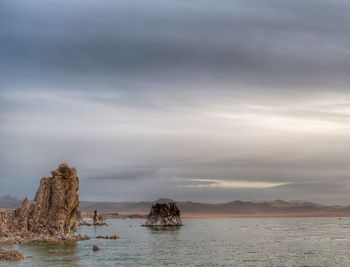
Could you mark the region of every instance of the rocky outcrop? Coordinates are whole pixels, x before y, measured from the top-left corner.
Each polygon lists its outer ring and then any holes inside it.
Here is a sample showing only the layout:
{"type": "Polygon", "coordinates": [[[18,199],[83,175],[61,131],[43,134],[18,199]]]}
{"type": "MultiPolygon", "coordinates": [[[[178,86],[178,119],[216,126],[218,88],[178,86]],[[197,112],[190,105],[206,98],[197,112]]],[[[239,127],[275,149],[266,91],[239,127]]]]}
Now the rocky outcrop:
{"type": "Polygon", "coordinates": [[[93,225],[98,226],[106,226],[107,224],[104,217],[103,216],[103,215],[97,213],[97,210],[94,211],[93,220],[93,225]]]}
{"type": "Polygon", "coordinates": [[[0,242],[13,239],[19,241],[49,239],[47,240],[59,239],[76,238],[70,235],[77,230],[79,213],[78,212],[79,198],[77,192],[79,188],[79,181],[75,168],[70,167],[66,164],[61,164],[57,169],[51,172],[51,177],[41,179],[39,188],[32,204],[26,197],[23,202],[21,208],[17,209],[12,212],[0,212],[0,226],[0,242]]]}
{"type": "Polygon", "coordinates": [[[147,218],[146,224],[143,226],[182,226],[182,221],[180,215],[180,211],[176,205],[175,203],[164,204],[160,204],[158,203],[154,205],[153,205],[149,214],[147,218]]]}
{"type": "Polygon", "coordinates": [[[10,250],[0,249],[0,261],[15,261],[23,259],[27,258],[19,252],[15,250],[10,250]]]}
{"type": "Polygon", "coordinates": [[[29,230],[39,233],[45,233],[54,235],[59,234],[67,234],[75,232],[77,230],[79,198],[77,192],[79,188],[79,182],[75,168],[71,168],[66,164],[61,164],[57,170],[51,172],[52,177],[48,178],[42,178],[40,182],[40,186],[35,198],[35,203],[33,206],[31,213],[31,219],[29,227],[29,230]]]}

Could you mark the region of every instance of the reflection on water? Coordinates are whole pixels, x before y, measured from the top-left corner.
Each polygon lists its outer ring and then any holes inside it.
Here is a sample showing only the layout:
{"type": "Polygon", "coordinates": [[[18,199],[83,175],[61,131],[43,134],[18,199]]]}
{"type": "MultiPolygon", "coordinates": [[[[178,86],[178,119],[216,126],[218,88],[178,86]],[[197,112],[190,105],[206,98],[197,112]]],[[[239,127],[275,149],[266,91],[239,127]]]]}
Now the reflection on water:
{"type": "Polygon", "coordinates": [[[109,227],[81,227],[81,233],[89,235],[93,239],[78,242],[38,243],[23,245],[4,246],[8,248],[17,249],[33,258],[14,263],[0,263],[0,266],[102,266],[241,266],[263,267],[296,266],[350,266],[350,233],[349,229],[350,218],[344,218],[340,220],[336,218],[288,218],[254,219],[187,219],[184,227],[157,228],[141,227],[143,220],[108,220],[109,227]],[[121,237],[117,240],[94,239],[98,235],[112,235],[113,233],[121,237]],[[92,251],[92,245],[98,245],[102,251],[96,252],[92,251]]]}
{"type": "Polygon", "coordinates": [[[176,232],[180,230],[182,226],[155,226],[151,227],[144,227],[148,229],[151,233],[162,232],[160,233],[165,232],[176,232]]]}
{"type": "Polygon", "coordinates": [[[59,242],[50,242],[44,243],[40,242],[27,244],[22,247],[24,248],[18,248],[22,250],[20,251],[25,251],[27,255],[32,255],[34,261],[40,264],[40,259],[45,259],[45,262],[49,265],[51,262],[53,267],[55,264],[62,265],[76,265],[79,259],[78,256],[78,244],[75,242],[61,241],[59,242]]]}
{"type": "MultiPolygon", "coordinates": [[[[32,257],[23,261],[15,262],[7,262],[5,266],[74,266],[78,265],[79,261],[79,244],[75,242],[67,241],[61,241],[57,242],[35,242],[27,244],[17,245],[10,245],[5,248],[11,249],[15,249],[21,251],[24,255],[32,257]]],[[[2,266],[1,261],[0,266],[2,266]]]]}

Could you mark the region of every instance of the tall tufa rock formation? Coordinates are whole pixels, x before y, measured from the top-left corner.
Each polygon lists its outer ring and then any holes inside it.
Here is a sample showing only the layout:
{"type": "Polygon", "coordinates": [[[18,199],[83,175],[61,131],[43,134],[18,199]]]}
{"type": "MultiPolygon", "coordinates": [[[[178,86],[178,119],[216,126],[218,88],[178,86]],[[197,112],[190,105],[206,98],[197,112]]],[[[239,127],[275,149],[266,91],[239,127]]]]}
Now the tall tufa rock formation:
{"type": "Polygon", "coordinates": [[[180,215],[180,211],[176,205],[175,203],[164,204],[160,204],[158,203],[154,205],[153,205],[149,214],[147,218],[146,224],[143,226],[182,226],[182,221],[180,215]]]}
{"type": "Polygon", "coordinates": [[[23,214],[29,213],[29,230],[38,233],[43,233],[52,235],[73,233],[77,230],[79,198],[77,192],[79,188],[79,181],[75,167],[70,168],[67,164],[61,164],[57,169],[51,172],[52,177],[48,178],[42,178],[33,204],[28,208],[24,201],[21,209],[23,214]]]}
{"type": "Polygon", "coordinates": [[[76,169],[65,164],[61,164],[57,169],[51,172],[52,177],[41,179],[39,188],[33,204],[25,197],[21,208],[16,209],[12,213],[6,212],[0,212],[0,237],[9,237],[27,239],[31,240],[40,237],[41,239],[65,237],[68,234],[74,233],[77,229],[79,212],[78,214],[79,198],[77,192],[79,188],[79,178],[78,180],[76,169]]]}

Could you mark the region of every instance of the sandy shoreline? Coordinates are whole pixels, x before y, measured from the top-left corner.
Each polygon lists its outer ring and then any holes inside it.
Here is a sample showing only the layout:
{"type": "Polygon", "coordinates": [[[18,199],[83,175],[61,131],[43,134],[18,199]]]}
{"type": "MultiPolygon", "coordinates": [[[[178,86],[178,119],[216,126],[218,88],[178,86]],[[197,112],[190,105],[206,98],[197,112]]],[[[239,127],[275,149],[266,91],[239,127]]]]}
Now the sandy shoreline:
{"type": "MultiPolygon", "coordinates": [[[[181,217],[187,219],[208,219],[213,218],[211,219],[228,218],[282,218],[305,217],[350,217],[350,212],[328,212],[322,211],[320,212],[302,212],[286,213],[280,212],[282,213],[264,213],[236,214],[214,213],[185,213],[181,214],[181,217]]],[[[137,217],[128,217],[131,216],[135,216],[135,214],[119,214],[119,216],[111,216],[107,213],[103,213],[103,215],[110,219],[114,218],[115,219],[145,219],[147,216],[147,214],[137,214],[137,217]]],[[[87,216],[82,219],[86,222],[93,219],[87,216]]]]}
{"type": "Polygon", "coordinates": [[[275,218],[296,217],[350,217],[350,213],[338,212],[312,212],[308,213],[266,213],[244,214],[224,214],[220,213],[216,214],[202,213],[187,213],[181,214],[182,218],[214,218],[212,219],[219,218],[275,218]]]}

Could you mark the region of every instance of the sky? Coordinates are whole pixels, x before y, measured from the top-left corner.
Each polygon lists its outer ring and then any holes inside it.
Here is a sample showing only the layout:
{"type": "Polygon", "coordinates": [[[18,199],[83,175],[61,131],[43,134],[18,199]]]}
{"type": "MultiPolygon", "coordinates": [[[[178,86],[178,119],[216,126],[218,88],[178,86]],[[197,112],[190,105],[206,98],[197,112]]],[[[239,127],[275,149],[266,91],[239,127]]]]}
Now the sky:
{"type": "Polygon", "coordinates": [[[0,195],[26,196],[34,197],[41,177],[50,176],[50,172],[63,162],[76,167],[80,181],[80,199],[95,201],[135,201],[171,198],[178,201],[223,202],[235,200],[262,201],[275,199],[312,201],[327,204],[350,204],[350,2],[339,0],[137,0],[74,0],[5,0],[0,2],[0,195]]]}

